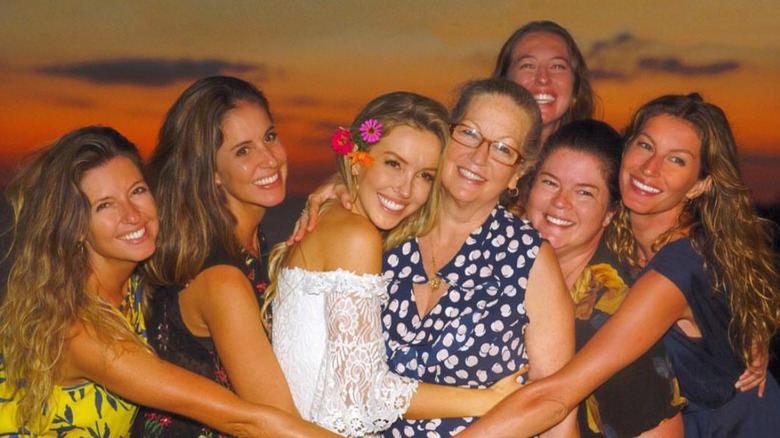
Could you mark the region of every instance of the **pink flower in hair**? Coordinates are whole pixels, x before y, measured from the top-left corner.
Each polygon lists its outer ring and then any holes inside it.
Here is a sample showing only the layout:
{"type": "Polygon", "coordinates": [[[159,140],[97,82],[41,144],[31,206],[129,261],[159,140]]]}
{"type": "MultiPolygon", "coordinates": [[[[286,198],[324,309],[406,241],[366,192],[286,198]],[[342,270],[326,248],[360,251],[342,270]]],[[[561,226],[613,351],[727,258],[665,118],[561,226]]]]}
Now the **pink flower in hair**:
{"type": "Polygon", "coordinates": [[[359,129],[361,137],[364,141],[370,144],[375,143],[381,138],[382,132],[382,124],[376,119],[372,118],[366,120],[361,124],[359,129]]]}

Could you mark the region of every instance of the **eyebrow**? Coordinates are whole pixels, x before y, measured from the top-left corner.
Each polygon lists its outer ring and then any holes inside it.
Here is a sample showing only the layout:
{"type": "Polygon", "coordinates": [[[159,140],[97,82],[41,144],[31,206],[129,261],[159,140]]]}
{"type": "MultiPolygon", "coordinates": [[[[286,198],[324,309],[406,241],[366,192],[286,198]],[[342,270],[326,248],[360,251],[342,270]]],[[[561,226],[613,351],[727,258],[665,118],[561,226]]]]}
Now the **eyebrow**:
{"type": "MultiPolygon", "coordinates": [[[[240,142],[230,147],[230,151],[234,150],[239,147],[252,143],[252,139],[248,139],[240,142]]],[[[266,130],[263,134],[263,138],[271,132],[276,130],[275,125],[271,124],[266,130]]]]}
{"type": "MultiPolygon", "coordinates": [[[[389,155],[396,158],[396,159],[400,161],[404,164],[408,164],[408,161],[396,153],[391,151],[387,151],[383,153],[386,155],[389,155]]],[[[424,170],[432,170],[436,171],[438,169],[438,165],[434,167],[428,167],[422,169],[424,170]]]]}
{"type": "MultiPolygon", "coordinates": [[[[672,149],[671,152],[682,153],[684,153],[691,156],[692,157],[696,158],[697,156],[698,155],[690,151],[685,149],[672,149]]],[[[654,144],[658,143],[657,142],[654,138],[645,131],[641,131],[637,134],[636,138],[639,138],[641,136],[647,137],[654,144]]]]}
{"type": "MultiPolygon", "coordinates": [[[[513,59],[513,62],[520,61],[526,59],[538,59],[537,57],[530,54],[524,54],[524,55],[517,57],[513,59]]],[[[571,60],[569,58],[562,56],[555,56],[549,59],[556,60],[560,60],[564,61],[569,64],[571,64],[571,60]]]]}

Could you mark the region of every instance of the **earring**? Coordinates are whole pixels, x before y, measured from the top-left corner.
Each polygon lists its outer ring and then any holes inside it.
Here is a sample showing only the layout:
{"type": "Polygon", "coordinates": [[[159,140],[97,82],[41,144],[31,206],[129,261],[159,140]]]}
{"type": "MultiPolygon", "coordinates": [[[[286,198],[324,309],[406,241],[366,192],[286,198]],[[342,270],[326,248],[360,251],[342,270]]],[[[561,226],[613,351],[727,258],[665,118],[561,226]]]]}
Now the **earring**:
{"type": "Polygon", "coordinates": [[[510,189],[507,189],[508,193],[509,196],[513,198],[518,196],[519,194],[519,190],[517,186],[514,187],[510,189]]]}

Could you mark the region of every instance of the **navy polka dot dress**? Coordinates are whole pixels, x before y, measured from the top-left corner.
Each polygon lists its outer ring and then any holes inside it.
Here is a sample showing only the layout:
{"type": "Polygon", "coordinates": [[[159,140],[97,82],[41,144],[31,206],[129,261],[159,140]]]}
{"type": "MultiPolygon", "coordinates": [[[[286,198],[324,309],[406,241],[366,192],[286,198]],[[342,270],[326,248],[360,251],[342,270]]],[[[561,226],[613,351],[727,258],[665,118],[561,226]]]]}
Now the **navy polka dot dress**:
{"type": "MultiPolygon", "coordinates": [[[[426,382],[471,387],[486,387],[528,362],[522,335],[529,321],[524,306],[525,291],[530,270],[538,253],[541,239],[528,222],[519,219],[500,206],[495,208],[483,224],[471,233],[454,257],[437,272],[446,289],[436,305],[424,316],[418,315],[412,288],[413,283],[424,283],[429,280],[424,271],[417,239],[404,242],[384,254],[383,273],[388,282],[389,299],[382,316],[390,369],[399,374],[426,382]]],[[[470,417],[423,420],[398,419],[384,435],[392,437],[446,437],[463,429],[476,419],[470,417]]]]}

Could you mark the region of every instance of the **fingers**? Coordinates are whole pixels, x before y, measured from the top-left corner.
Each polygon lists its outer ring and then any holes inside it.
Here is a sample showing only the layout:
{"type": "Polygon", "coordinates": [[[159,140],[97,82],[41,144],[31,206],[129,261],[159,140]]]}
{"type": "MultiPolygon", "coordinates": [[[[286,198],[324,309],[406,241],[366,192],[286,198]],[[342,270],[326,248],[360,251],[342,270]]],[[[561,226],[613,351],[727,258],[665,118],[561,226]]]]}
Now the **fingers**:
{"type": "Polygon", "coordinates": [[[759,397],[763,395],[763,391],[766,379],[766,368],[756,368],[752,366],[746,369],[740,376],[735,384],[735,388],[742,392],[750,390],[758,386],[759,397]]]}
{"type": "Polygon", "coordinates": [[[285,242],[287,246],[291,246],[303,239],[306,234],[309,221],[307,220],[308,212],[305,206],[301,213],[300,217],[296,220],[294,228],[291,234],[285,242]]]}

